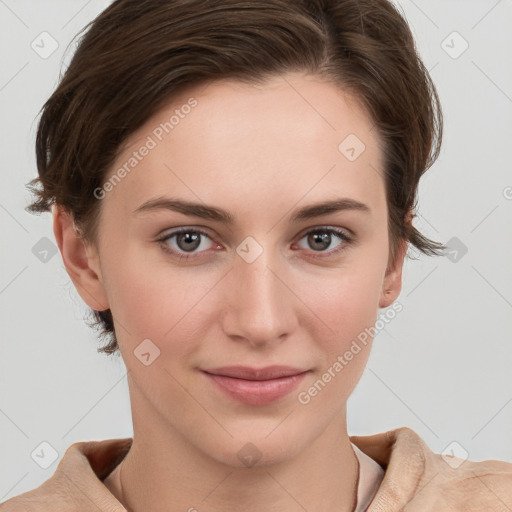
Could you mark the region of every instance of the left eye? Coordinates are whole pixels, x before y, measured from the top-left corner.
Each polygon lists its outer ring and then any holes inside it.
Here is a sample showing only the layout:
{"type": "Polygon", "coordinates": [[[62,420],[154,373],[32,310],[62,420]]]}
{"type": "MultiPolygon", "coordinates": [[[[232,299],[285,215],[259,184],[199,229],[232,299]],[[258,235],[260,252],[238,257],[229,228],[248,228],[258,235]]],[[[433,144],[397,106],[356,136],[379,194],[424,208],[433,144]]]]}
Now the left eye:
{"type": "MultiPolygon", "coordinates": [[[[322,228],[320,229],[316,229],[308,232],[301,240],[306,240],[306,242],[314,252],[331,252],[335,253],[344,248],[345,244],[350,242],[349,236],[342,231],[331,228],[322,228]],[[338,240],[338,244],[333,248],[331,246],[331,250],[327,250],[336,239],[338,240]]],[[[302,247],[307,249],[309,247],[302,247]]]]}

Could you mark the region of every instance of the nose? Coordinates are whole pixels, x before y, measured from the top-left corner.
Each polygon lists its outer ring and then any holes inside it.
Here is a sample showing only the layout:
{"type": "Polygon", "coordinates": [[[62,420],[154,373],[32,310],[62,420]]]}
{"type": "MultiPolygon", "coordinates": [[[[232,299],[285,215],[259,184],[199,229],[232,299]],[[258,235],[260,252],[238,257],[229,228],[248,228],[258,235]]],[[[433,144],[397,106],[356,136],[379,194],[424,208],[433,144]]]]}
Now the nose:
{"type": "Polygon", "coordinates": [[[296,311],[297,301],[289,287],[286,272],[283,265],[279,265],[277,259],[269,256],[270,250],[266,250],[254,261],[249,263],[237,255],[232,270],[227,276],[228,280],[225,287],[224,308],[221,314],[223,331],[232,339],[244,342],[261,349],[281,342],[291,334],[297,325],[296,311]]]}

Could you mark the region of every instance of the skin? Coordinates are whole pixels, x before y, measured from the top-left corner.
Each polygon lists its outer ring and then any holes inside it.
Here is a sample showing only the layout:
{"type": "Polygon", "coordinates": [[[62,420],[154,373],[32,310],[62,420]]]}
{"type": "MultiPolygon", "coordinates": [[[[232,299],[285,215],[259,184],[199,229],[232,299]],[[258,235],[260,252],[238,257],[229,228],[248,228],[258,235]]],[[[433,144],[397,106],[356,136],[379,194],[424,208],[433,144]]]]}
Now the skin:
{"type": "Polygon", "coordinates": [[[371,119],[352,97],[321,78],[291,72],[256,86],[225,80],[187,89],[158,112],[128,140],[111,171],[110,177],[164,120],[192,96],[198,103],[102,201],[98,243],[82,242],[69,215],[59,207],[54,209],[54,232],[67,270],[83,300],[94,310],[112,309],[122,357],[127,367],[134,431],[132,450],[104,483],[130,511],[184,511],[194,507],[200,511],[288,511],[353,510],[358,465],[346,429],[346,402],[363,373],[371,347],[371,341],[306,405],[299,403],[298,394],[313,385],[363,330],[375,324],[379,308],[387,307],[399,296],[406,243],[400,244],[396,261],[389,261],[389,242],[381,147],[371,119]],[[199,369],[240,364],[260,368],[273,363],[311,370],[297,389],[273,404],[258,406],[242,404],[221,393],[199,369]],[[228,210],[236,220],[232,226],[167,210],[133,214],[138,206],[157,195],[204,203],[228,210]],[[295,208],[344,196],[368,205],[369,211],[345,210],[298,222],[287,220],[295,208]],[[189,261],[163,251],[164,244],[186,255],[186,245],[175,237],[164,242],[156,241],[177,227],[201,228],[208,233],[189,261]],[[350,230],[354,240],[349,244],[333,234],[327,248],[318,250],[306,233],[327,227],[350,230]],[[337,148],[348,134],[355,134],[367,146],[357,159],[350,162],[337,148]],[[143,339],[151,339],[161,354],[147,367],[133,353],[143,339]],[[250,235],[264,250],[256,260],[248,264],[235,250],[250,235]],[[236,455],[250,441],[262,455],[256,466],[246,467],[236,455]]]}

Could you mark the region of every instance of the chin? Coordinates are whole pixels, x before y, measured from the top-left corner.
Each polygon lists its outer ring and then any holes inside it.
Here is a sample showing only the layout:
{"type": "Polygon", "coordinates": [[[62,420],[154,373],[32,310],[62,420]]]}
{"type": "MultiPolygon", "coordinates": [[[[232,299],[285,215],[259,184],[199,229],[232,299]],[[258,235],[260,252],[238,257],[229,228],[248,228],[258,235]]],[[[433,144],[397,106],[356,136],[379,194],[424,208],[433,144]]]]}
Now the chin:
{"type": "Polygon", "coordinates": [[[247,421],[251,423],[245,429],[241,424],[236,428],[227,426],[227,430],[234,436],[220,434],[218,438],[208,437],[209,446],[203,446],[202,451],[220,463],[228,466],[241,468],[245,467],[250,468],[270,466],[291,460],[313,443],[319,432],[308,432],[303,425],[293,424],[287,420],[283,421],[284,416],[277,421],[271,420],[260,421],[253,419],[247,421]]]}

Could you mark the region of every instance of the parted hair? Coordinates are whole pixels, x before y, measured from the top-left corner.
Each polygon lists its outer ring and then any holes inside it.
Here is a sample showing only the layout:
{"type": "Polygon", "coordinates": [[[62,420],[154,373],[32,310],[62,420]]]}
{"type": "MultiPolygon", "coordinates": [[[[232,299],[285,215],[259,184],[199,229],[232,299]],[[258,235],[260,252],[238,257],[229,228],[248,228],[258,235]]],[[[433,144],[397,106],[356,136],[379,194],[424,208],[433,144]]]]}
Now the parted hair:
{"type": "MultiPolygon", "coordinates": [[[[405,17],[389,0],[116,0],[80,33],[76,50],[56,89],[43,106],[37,127],[36,148],[38,176],[27,184],[34,198],[26,209],[32,213],[47,212],[54,203],[70,212],[84,240],[96,244],[101,202],[93,191],[102,186],[123,144],[145,121],[186,87],[217,79],[230,78],[249,83],[264,83],[266,78],[292,71],[307,72],[328,80],[355,97],[370,116],[383,142],[384,176],[389,217],[390,261],[394,259],[400,241],[405,240],[426,255],[440,254],[445,246],[427,238],[412,225],[417,203],[417,191],[420,178],[439,156],[442,136],[442,112],[436,88],[417,51],[414,39],[405,17]]],[[[97,351],[109,354],[119,352],[112,312],[108,310],[91,312],[91,324],[108,343],[97,351]]]]}

